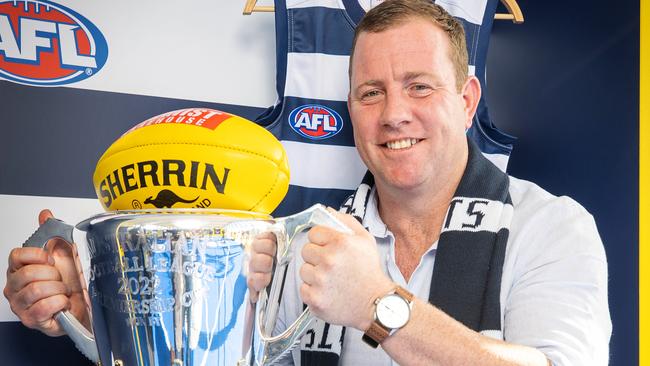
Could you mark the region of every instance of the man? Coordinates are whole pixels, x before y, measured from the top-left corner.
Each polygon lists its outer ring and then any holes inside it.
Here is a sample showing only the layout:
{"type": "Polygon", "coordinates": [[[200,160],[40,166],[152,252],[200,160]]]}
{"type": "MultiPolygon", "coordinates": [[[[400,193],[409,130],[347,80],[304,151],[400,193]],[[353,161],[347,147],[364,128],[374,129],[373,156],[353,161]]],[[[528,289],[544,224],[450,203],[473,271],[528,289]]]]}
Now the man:
{"type": "MultiPolygon", "coordinates": [[[[607,270],[603,247],[591,216],[573,200],[554,197],[533,184],[507,176],[482,157],[465,136],[480,97],[480,85],[474,76],[467,76],[467,57],[462,27],[441,8],[421,0],[388,0],[369,12],[359,24],[351,59],[349,107],[358,151],[370,173],[348,203],[339,218],[354,231],[347,235],[320,226],[311,230],[302,251],[302,261],[295,262],[295,277],[284,292],[281,322],[290,322],[306,303],[319,319],[293,355],[293,362],[302,364],[387,365],[395,362],[405,365],[606,365],[611,327],[607,305],[607,270]]],[[[51,334],[62,334],[51,316],[63,308],[81,309],[77,286],[63,285],[61,279],[71,277],[63,258],[18,248],[11,254],[5,295],[24,324],[51,334]]],[[[267,234],[255,241],[249,285],[258,291],[268,282],[275,240],[267,234]]]]}
{"type": "MultiPolygon", "coordinates": [[[[354,216],[340,214],[339,218],[355,232],[347,235],[321,226],[311,230],[302,252],[303,262],[296,263],[296,281],[291,281],[283,294],[284,306],[281,323],[289,322],[303,310],[290,301],[298,296],[321,321],[309,331],[292,361],[306,364],[389,365],[394,361],[404,365],[606,365],[608,361],[608,344],[611,331],[607,301],[607,267],[604,251],[592,217],[572,199],[554,197],[533,184],[504,175],[482,157],[465,136],[480,97],[480,86],[475,76],[467,76],[467,57],[462,27],[439,7],[426,1],[400,0],[385,2],[368,12],[358,26],[350,64],[349,109],[355,132],[356,148],[370,172],[353,197],[341,208],[354,216]]],[[[268,281],[275,245],[274,237],[264,234],[254,244],[249,285],[258,292],[268,281]]]]}

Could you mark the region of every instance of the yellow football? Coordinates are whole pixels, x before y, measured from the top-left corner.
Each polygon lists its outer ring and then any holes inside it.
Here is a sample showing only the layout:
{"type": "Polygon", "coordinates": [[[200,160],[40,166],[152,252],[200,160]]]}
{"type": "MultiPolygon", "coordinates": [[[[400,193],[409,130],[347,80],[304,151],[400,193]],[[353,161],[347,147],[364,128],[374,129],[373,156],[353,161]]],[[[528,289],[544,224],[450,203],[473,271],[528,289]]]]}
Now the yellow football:
{"type": "Polygon", "coordinates": [[[243,118],[217,110],[193,108],[173,111],[153,117],[135,126],[125,133],[110,146],[98,161],[93,177],[94,186],[98,197],[107,210],[123,210],[157,208],[213,208],[242,210],[269,213],[274,210],[287,193],[289,181],[289,167],[286,153],[282,145],[270,132],[254,123],[243,118]]]}

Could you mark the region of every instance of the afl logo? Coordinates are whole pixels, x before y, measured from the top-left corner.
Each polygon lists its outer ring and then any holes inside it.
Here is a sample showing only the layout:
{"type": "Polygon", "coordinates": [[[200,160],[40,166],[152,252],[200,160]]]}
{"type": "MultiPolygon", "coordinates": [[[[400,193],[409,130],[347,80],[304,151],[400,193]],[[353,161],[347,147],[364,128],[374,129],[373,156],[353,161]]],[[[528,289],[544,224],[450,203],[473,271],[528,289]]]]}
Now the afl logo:
{"type": "Polygon", "coordinates": [[[61,5],[46,0],[26,1],[0,1],[0,77],[19,83],[40,86],[55,86],[73,83],[87,78],[97,73],[106,63],[108,52],[107,44],[102,34],[95,25],[78,13],[61,5]]]}
{"type": "Polygon", "coordinates": [[[320,105],[305,105],[297,108],[292,111],[289,116],[289,123],[294,131],[306,138],[317,140],[325,139],[334,136],[342,130],[343,126],[343,120],[337,112],[330,108],[320,105]]]}

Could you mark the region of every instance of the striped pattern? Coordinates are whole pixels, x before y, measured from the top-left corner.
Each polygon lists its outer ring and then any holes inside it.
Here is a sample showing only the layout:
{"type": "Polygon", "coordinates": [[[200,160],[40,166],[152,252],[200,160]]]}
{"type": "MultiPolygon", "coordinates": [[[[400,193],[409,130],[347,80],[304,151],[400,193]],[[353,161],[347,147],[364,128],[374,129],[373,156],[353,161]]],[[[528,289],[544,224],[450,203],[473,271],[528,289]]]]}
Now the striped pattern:
{"type": "Polygon", "coordinates": [[[281,141],[289,157],[292,184],[307,187],[326,189],[332,188],[350,190],[354,190],[360,181],[357,172],[364,171],[365,167],[359,158],[355,147],[343,146],[308,144],[290,141],[281,141]],[[323,170],[331,173],[327,175],[321,174],[323,170]],[[313,164],[313,160],[319,160],[319,164],[313,164]]]}
{"type": "Polygon", "coordinates": [[[456,231],[463,232],[477,232],[482,231],[497,232],[502,229],[507,229],[511,221],[513,213],[513,208],[512,204],[503,202],[498,200],[492,200],[468,197],[454,197],[449,209],[454,211],[447,213],[445,222],[443,226],[442,232],[456,231]],[[491,214],[495,212],[499,214],[491,214]]]}
{"type": "Polygon", "coordinates": [[[287,68],[292,71],[287,76],[285,91],[286,97],[299,97],[316,100],[346,101],[349,89],[348,72],[348,56],[332,55],[317,53],[289,53],[287,60],[287,68]],[[328,76],[317,83],[314,80],[315,76],[321,74],[328,76]]]}
{"type": "MultiPolygon", "coordinates": [[[[357,0],[275,0],[277,56],[277,89],[279,101],[258,119],[259,123],[267,127],[287,148],[291,170],[290,190],[282,205],[275,211],[274,215],[285,215],[297,212],[316,203],[337,207],[361,180],[365,169],[354,149],[353,133],[346,104],[349,89],[348,72],[349,54],[356,24],[365,12],[357,0]],[[323,105],[336,111],[343,119],[342,131],[331,138],[313,141],[300,135],[291,128],[289,116],[294,109],[308,104],[323,105]]],[[[485,88],[485,61],[487,53],[487,42],[498,0],[445,0],[438,3],[462,22],[465,29],[470,63],[468,73],[477,75],[485,88]]],[[[504,171],[511,148],[511,139],[496,129],[490,121],[485,103],[483,100],[473,126],[468,133],[487,157],[504,171]]]]}

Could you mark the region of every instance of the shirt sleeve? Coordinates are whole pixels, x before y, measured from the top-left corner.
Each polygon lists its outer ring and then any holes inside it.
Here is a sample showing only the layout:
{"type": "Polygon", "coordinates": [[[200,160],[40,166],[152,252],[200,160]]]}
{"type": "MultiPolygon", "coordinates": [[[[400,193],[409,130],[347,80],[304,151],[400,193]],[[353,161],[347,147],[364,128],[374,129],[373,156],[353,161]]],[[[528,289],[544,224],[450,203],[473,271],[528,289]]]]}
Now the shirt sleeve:
{"type": "MultiPolygon", "coordinates": [[[[607,365],[609,356],[609,341],[612,329],[607,298],[607,264],[604,249],[593,218],[585,209],[569,198],[561,197],[549,200],[535,207],[523,208],[524,214],[513,220],[513,226],[517,228],[508,244],[506,264],[511,272],[510,287],[505,299],[503,328],[505,341],[540,349],[555,366],[588,365],[607,365]]],[[[506,270],[504,266],[504,280],[506,280],[506,270]]]]}

